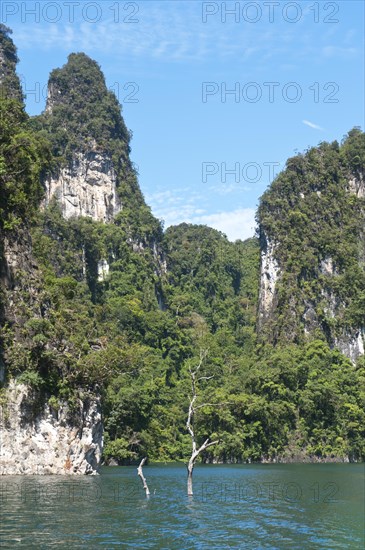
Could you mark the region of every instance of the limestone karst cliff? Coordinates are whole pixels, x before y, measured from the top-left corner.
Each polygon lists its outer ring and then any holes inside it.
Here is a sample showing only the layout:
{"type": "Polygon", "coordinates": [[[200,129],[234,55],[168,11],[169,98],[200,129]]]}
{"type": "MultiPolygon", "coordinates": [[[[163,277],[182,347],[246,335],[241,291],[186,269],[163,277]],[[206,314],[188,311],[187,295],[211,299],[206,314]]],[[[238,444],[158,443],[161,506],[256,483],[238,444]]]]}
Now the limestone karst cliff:
{"type": "Polygon", "coordinates": [[[34,254],[30,225],[36,215],[43,192],[42,186],[51,153],[43,137],[33,131],[23,106],[19,80],[15,72],[17,56],[7,28],[0,26],[0,39],[1,139],[0,166],[0,384],[0,475],[35,473],[93,474],[97,472],[101,457],[103,434],[99,394],[96,388],[85,388],[81,393],[79,382],[75,383],[72,390],[56,397],[50,378],[56,376],[62,378],[62,358],[68,346],[72,345],[65,336],[63,340],[43,341],[38,328],[52,325],[55,307],[45,287],[42,271],[34,254]],[[58,367],[53,361],[59,356],[58,367]]]}
{"type": "Polygon", "coordinates": [[[61,69],[56,70],[50,75],[46,108],[43,117],[43,124],[56,132],[55,140],[59,149],[55,154],[66,155],[57,170],[45,181],[46,188],[45,205],[49,204],[54,196],[58,201],[66,218],[74,216],[87,216],[98,221],[110,222],[121,209],[121,202],[118,188],[122,175],[119,169],[121,163],[128,164],[128,170],[132,170],[128,159],[129,145],[129,135],[119,114],[116,98],[107,90],[103,76],[96,63],[83,54],[75,54],[69,57],[69,62],[61,69]],[[114,121],[109,113],[103,112],[103,107],[118,110],[113,113],[114,121]],[[114,159],[111,157],[114,144],[114,159]],[[92,79],[93,85],[88,84],[92,79]]]}
{"type": "MultiPolygon", "coordinates": [[[[35,474],[97,474],[100,465],[103,442],[103,428],[99,393],[97,389],[81,391],[79,384],[74,388],[72,401],[65,398],[52,396],[55,390],[45,388],[43,380],[32,366],[38,364],[45,377],[49,376],[52,363],[49,359],[52,354],[62,355],[66,341],[61,346],[55,341],[47,343],[47,350],[40,351],[44,345],[36,342],[36,333],[28,328],[50,323],[53,312],[41,276],[41,272],[34,257],[31,240],[27,229],[23,228],[14,238],[1,234],[0,257],[0,280],[2,292],[1,309],[1,324],[4,329],[1,334],[0,381],[3,387],[0,391],[0,475],[35,474]]],[[[56,374],[62,376],[61,371],[56,374]]]]}
{"type": "Polygon", "coordinates": [[[364,353],[365,333],[365,280],[364,263],[365,243],[364,235],[365,223],[364,176],[363,160],[365,151],[364,134],[359,130],[353,129],[342,143],[323,144],[289,160],[285,171],[279,175],[271,187],[262,197],[259,213],[261,252],[261,266],[258,326],[261,334],[275,342],[290,341],[299,342],[316,334],[323,334],[330,345],[339,349],[354,362],[364,353]]]}
{"type": "MultiPolygon", "coordinates": [[[[129,154],[130,135],[125,126],[116,97],[106,89],[104,77],[98,65],[84,54],[72,54],[64,68],[51,72],[46,110],[43,115],[30,119],[25,113],[21,94],[14,95],[14,89],[21,88],[15,72],[17,56],[7,28],[0,28],[1,80],[1,120],[0,253],[0,321],[1,429],[1,473],[95,473],[99,467],[103,440],[99,383],[108,378],[115,367],[109,356],[117,350],[112,338],[109,351],[110,324],[114,309],[109,307],[104,326],[97,328],[98,301],[110,284],[117,289],[121,279],[130,280],[131,294],[143,297],[144,307],[164,309],[164,300],[160,280],[165,271],[165,262],[160,242],[162,233],[160,224],[144,201],[129,154]],[[27,405],[31,400],[36,407],[35,415],[27,405]],[[138,281],[134,270],[139,265],[138,281]]],[[[115,308],[117,313],[130,305],[127,300],[115,308]]]]}
{"type": "Polygon", "coordinates": [[[49,80],[47,101],[44,114],[38,118],[38,123],[48,134],[53,143],[55,156],[59,161],[57,167],[46,180],[45,205],[49,205],[53,197],[59,202],[64,217],[87,216],[96,221],[110,222],[124,206],[128,210],[132,194],[136,206],[145,205],[137,182],[135,172],[129,157],[129,145],[130,135],[120,114],[120,106],[113,92],[107,89],[104,77],[97,63],[84,54],[71,54],[63,67],[52,72],[49,80]]]}

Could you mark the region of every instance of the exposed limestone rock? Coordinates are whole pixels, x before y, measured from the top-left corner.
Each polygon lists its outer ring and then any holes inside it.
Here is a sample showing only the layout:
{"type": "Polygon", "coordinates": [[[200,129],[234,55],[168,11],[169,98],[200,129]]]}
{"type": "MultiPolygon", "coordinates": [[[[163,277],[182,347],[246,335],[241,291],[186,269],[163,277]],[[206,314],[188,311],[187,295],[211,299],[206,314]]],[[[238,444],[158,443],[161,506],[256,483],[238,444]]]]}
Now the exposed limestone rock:
{"type": "Polygon", "coordinates": [[[46,194],[45,205],[48,205],[52,198],[56,197],[60,204],[64,218],[69,218],[73,216],[86,216],[98,221],[109,222],[120,211],[121,206],[116,187],[116,176],[111,159],[107,154],[94,151],[86,153],[75,153],[71,165],[61,169],[58,175],[46,181],[46,194]]]}
{"type": "MultiPolygon", "coordinates": [[[[355,364],[360,355],[364,355],[365,341],[365,328],[363,328],[344,331],[342,334],[334,336],[328,335],[330,340],[331,347],[334,347],[338,349],[355,364]]],[[[346,305],[337,297],[333,293],[322,290],[322,295],[325,299],[326,306],[324,310],[325,315],[330,319],[334,319],[339,316],[343,315],[346,305]]]]}
{"type": "Polygon", "coordinates": [[[46,102],[45,113],[50,114],[51,114],[53,110],[53,106],[62,103],[63,99],[61,90],[51,82],[49,82],[47,89],[47,97],[46,102]]]}
{"type": "Polygon", "coordinates": [[[155,274],[159,277],[160,277],[167,274],[167,263],[166,258],[163,252],[160,247],[159,248],[156,242],[157,241],[153,241],[152,246],[153,254],[155,261],[155,274]]]}
{"type": "Polygon", "coordinates": [[[321,274],[326,275],[333,275],[335,274],[335,270],[333,265],[333,261],[331,257],[328,257],[321,261],[320,267],[319,269],[321,274]]]}
{"type": "Polygon", "coordinates": [[[359,198],[365,198],[365,181],[362,176],[362,174],[361,173],[359,178],[352,178],[349,182],[349,192],[355,195],[359,198]]]}
{"type": "Polygon", "coordinates": [[[322,289],[321,294],[324,297],[326,305],[324,308],[324,312],[326,316],[330,318],[334,318],[338,315],[340,310],[343,306],[341,303],[339,298],[335,296],[332,292],[328,292],[327,290],[322,289]]]}
{"type": "Polygon", "coordinates": [[[264,235],[261,235],[261,251],[260,274],[259,310],[259,324],[265,321],[265,319],[269,317],[274,307],[276,284],[280,274],[280,270],[279,265],[275,257],[275,244],[264,235]]]}
{"type": "Polygon", "coordinates": [[[1,48],[0,51],[0,85],[2,84],[6,77],[8,72],[8,67],[9,65],[8,60],[1,48]]]}
{"type": "Polygon", "coordinates": [[[60,402],[58,410],[53,409],[48,403],[44,404],[39,411],[39,396],[28,386],[11,381],[2,398],[0,409],[0,474],[7,475],[30,474],[96,474],[101,460],[103,430],[102,426],[100,402],[99,398],[87,396],[83,401],[79,400],[77,410],[71,414],[69,407],[65,402],[60,402]]]}
{"type": "Polygon", "coordinates": [[[317,328],[318,328],[318,322],[317,315],[315,311],[315,305],[307,301],[305,304],[305,310],[303,315],[304,325],[304,332],[307,336],[308,335],[317,328]]]}
{"type": "Polygon", "coordinates": [[[365,346],[365,326],[357,331],[354,331],[350,333],[346,333],[339,337],[335,339],[334,343],[336,348],[337,348],[354,363],[355,363],[360,356],[364,354],[365,346]]]}
{"type": "Polygon", "coordinates": [[[102,261],[98,262],[98,281],[100,282],[104,281],[107,277],[109,273],[109,267],[110,269],[109,263],[105,260],[100,260],[102,261]]]}

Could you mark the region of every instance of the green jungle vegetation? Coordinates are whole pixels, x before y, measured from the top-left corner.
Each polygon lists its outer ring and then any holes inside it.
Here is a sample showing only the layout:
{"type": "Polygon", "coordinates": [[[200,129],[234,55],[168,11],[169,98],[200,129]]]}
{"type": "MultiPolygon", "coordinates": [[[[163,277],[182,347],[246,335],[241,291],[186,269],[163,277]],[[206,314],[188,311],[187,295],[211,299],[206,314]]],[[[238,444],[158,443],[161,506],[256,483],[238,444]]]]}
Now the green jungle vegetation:
{"type": "Polygon", "coordinates": [[[284,274],[279,283],[276,316],[265,328],[265,334],[274,341],[303,341],[304,305],[311,307],[319,321],[320,328],[331,340],[345,331],[364,326],[365,316],[365,227],[364,222],[365,198],[348,191],[350,181],[364,182],[365,136],[359,128],[354,128],[348,134],[341,145],[336,141],[332,143],[323,143],[287,161],[286,170],[279,174],[273,184],[262,196],[258,212],[261,234],[277,243],[276,256],[284,274]],[[327,306],[330,299],[336,303],[335,317],[327,306]],[[331,271],[320,267],[329,260],[331,264],[331,271]]]}
{"type": "MultiPolygon", "coordinates": [[[[363,460],[365,455],[364,356],[355,365],[331,345],[331,338],[345,330],[364,326],[365,296],[364,250],[364,200],[347,192],[348,179],[364,177],[365,139],[360,129],[352,129],[342,143],[323,143],[291,159],[261,199],[258,214],[260,236],[244,241],[229,242],[224,234],[206,226],[183,224],[163,230],[162,223],[154,218],[139,189],[137,175],[129,158],[129,136],[116,97],[107,90],[99,66],[83,54],[71,54],[65,67],[51,72],[50,87],[61,91],[61,99],[39,117],[28,118],[21,98],[14,96],[15,73],[3,80],[0,104],[0,254],[2,262],[6,245],[18,243],[19,250],[33,250],[16,273],[12,288],[4,283],[3,268],[0,301],[1,335],[1,361],[5,362],[7,377],[31,385],[39,402],[46,400],[56,411],[63,399],[68,401],[71,412],[79,396],[101,392],[105,427],[104,457],[125,465],[147,455],[150,461],[187,460],[192,446],[186,427],[191,382],[189,370],[206,354],[202,368],[194,423],[197,440],[220,439],[201,456],[204,461],[245,461],[307,459],[363,460]],[[108,225],[85,218],[64,219],[56,201],[41,209],[45,177],[71,161],[75,151],[86,153],[94,147],[112,157],[123,209],[108,225]],[[278,306],[265,326],[258,327],[257,319],[260,278],[260,248],[265,237],[275,241],[283,276],[278,286],[278,306]],[[318,327],[305,337],[303,330],[303,303],[311,303],[318,318],[318,327]],[[338,315],[330,317],[326,311],[323,289],[339,299],[338,315]],[[336,270],[329,276],[320,272],[320,262],[330,257],[336,270]],[[98,267],[104,260],[111,266],[108,275],[100,278],[98,267]]],[[[0,29],[0,49],[11,62],[9,71],[15,70],[16,50],[4,25],[0,29]]]]}

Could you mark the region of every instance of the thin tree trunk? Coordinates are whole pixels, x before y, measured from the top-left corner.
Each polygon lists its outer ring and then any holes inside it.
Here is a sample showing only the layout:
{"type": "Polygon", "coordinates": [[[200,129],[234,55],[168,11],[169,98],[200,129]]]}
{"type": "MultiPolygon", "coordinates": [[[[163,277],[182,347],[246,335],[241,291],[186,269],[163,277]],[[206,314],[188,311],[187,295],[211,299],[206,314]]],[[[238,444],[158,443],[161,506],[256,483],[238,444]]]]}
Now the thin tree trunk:
{"type": "Polygon", "coordinates": [[[145,478],[143,474],[143,466],[146,460],[146,457],[142,459],[137,469],[138,476],[140,477],[143,485],[143,489],[145,490],[146,496],[147,497],[151,496],[150,495],[150,492],[145,478]]]}
{"type": "Polygon", "coordinates": [[[188,496],[193,496],[193,472],[195,464],[196,458],[198,457],[200,450],[196,451],[195,442],[194,443],[194,449],[187,465],[188,476],[187,479],[187,492],[188,496]]]}
{"type": "Polygon", "coordinates": [[[187,495],[189,496],[193,496],[193,478],[192,480],[194,464],[192,462],[190,458],[188,465],[187,466],[188,473],[187,482],[187,495]]]}
{"type": "Polygon", "coordinates": [[[209,437],[197,450],[197,447],[193,425],[195,410],[198,408],[202,408],[208,404],[194,406],[197,398],[197,390],[196,383],[201,380],[208,380],[212,377],[203,376],[197,379],[196,377],[207,354],[207,350],[200,350],[200,360],[198,365],[195,370],[190,369],[191,382],[192,386],[192,397],[190,398],[190,402],[186,427],[190,435],[192,443],[192,453],[187,466],[188,475],[187,478],[187,492],[188,496],[193,496],[193,471],[196,460],[200,453],[209,447],[218,443],[218,440],[209,443],[209,437]]]}

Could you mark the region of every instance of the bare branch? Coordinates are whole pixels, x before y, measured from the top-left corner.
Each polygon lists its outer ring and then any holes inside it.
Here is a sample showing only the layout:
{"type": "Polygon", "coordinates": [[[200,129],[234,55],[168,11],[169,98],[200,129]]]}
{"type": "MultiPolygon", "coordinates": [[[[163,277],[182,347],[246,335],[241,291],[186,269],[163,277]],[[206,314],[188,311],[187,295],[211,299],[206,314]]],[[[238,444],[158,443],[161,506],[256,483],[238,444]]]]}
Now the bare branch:
{"type": "Polygon", "coordinates": [[[206,447],[207,448],[214,445],[219,444],[219,440],[214,440],[216,441],[213,441],[209,443],[208,444],[206,447]]]}
{"type": "Polygon", "coordinates": [[[142,459],[137,469],[138,476],[140,477],[143,485],[143,489],[145,490],[146,496],[147,497],[151,496],[150,495],[150,492],[145,478],[143,474],[143,466],[147,458],[146,457],[142,459]]]}
{"type": "Polygon", "coordinates": [[[215,445],[219,443],[219,440],[211,441],[213,442],[208,442],[209,440],[210,439],[206,440],[198,450],[198,452],[199,454],[206,449],[211,446],[215,445]]]}
{"type": "Polygon", "coordinates": [[[205,376],[199,377],[197,381],[204,380],[209,380],[215,377],[214,376],[214,375],[210,376],[205,376]]]}

